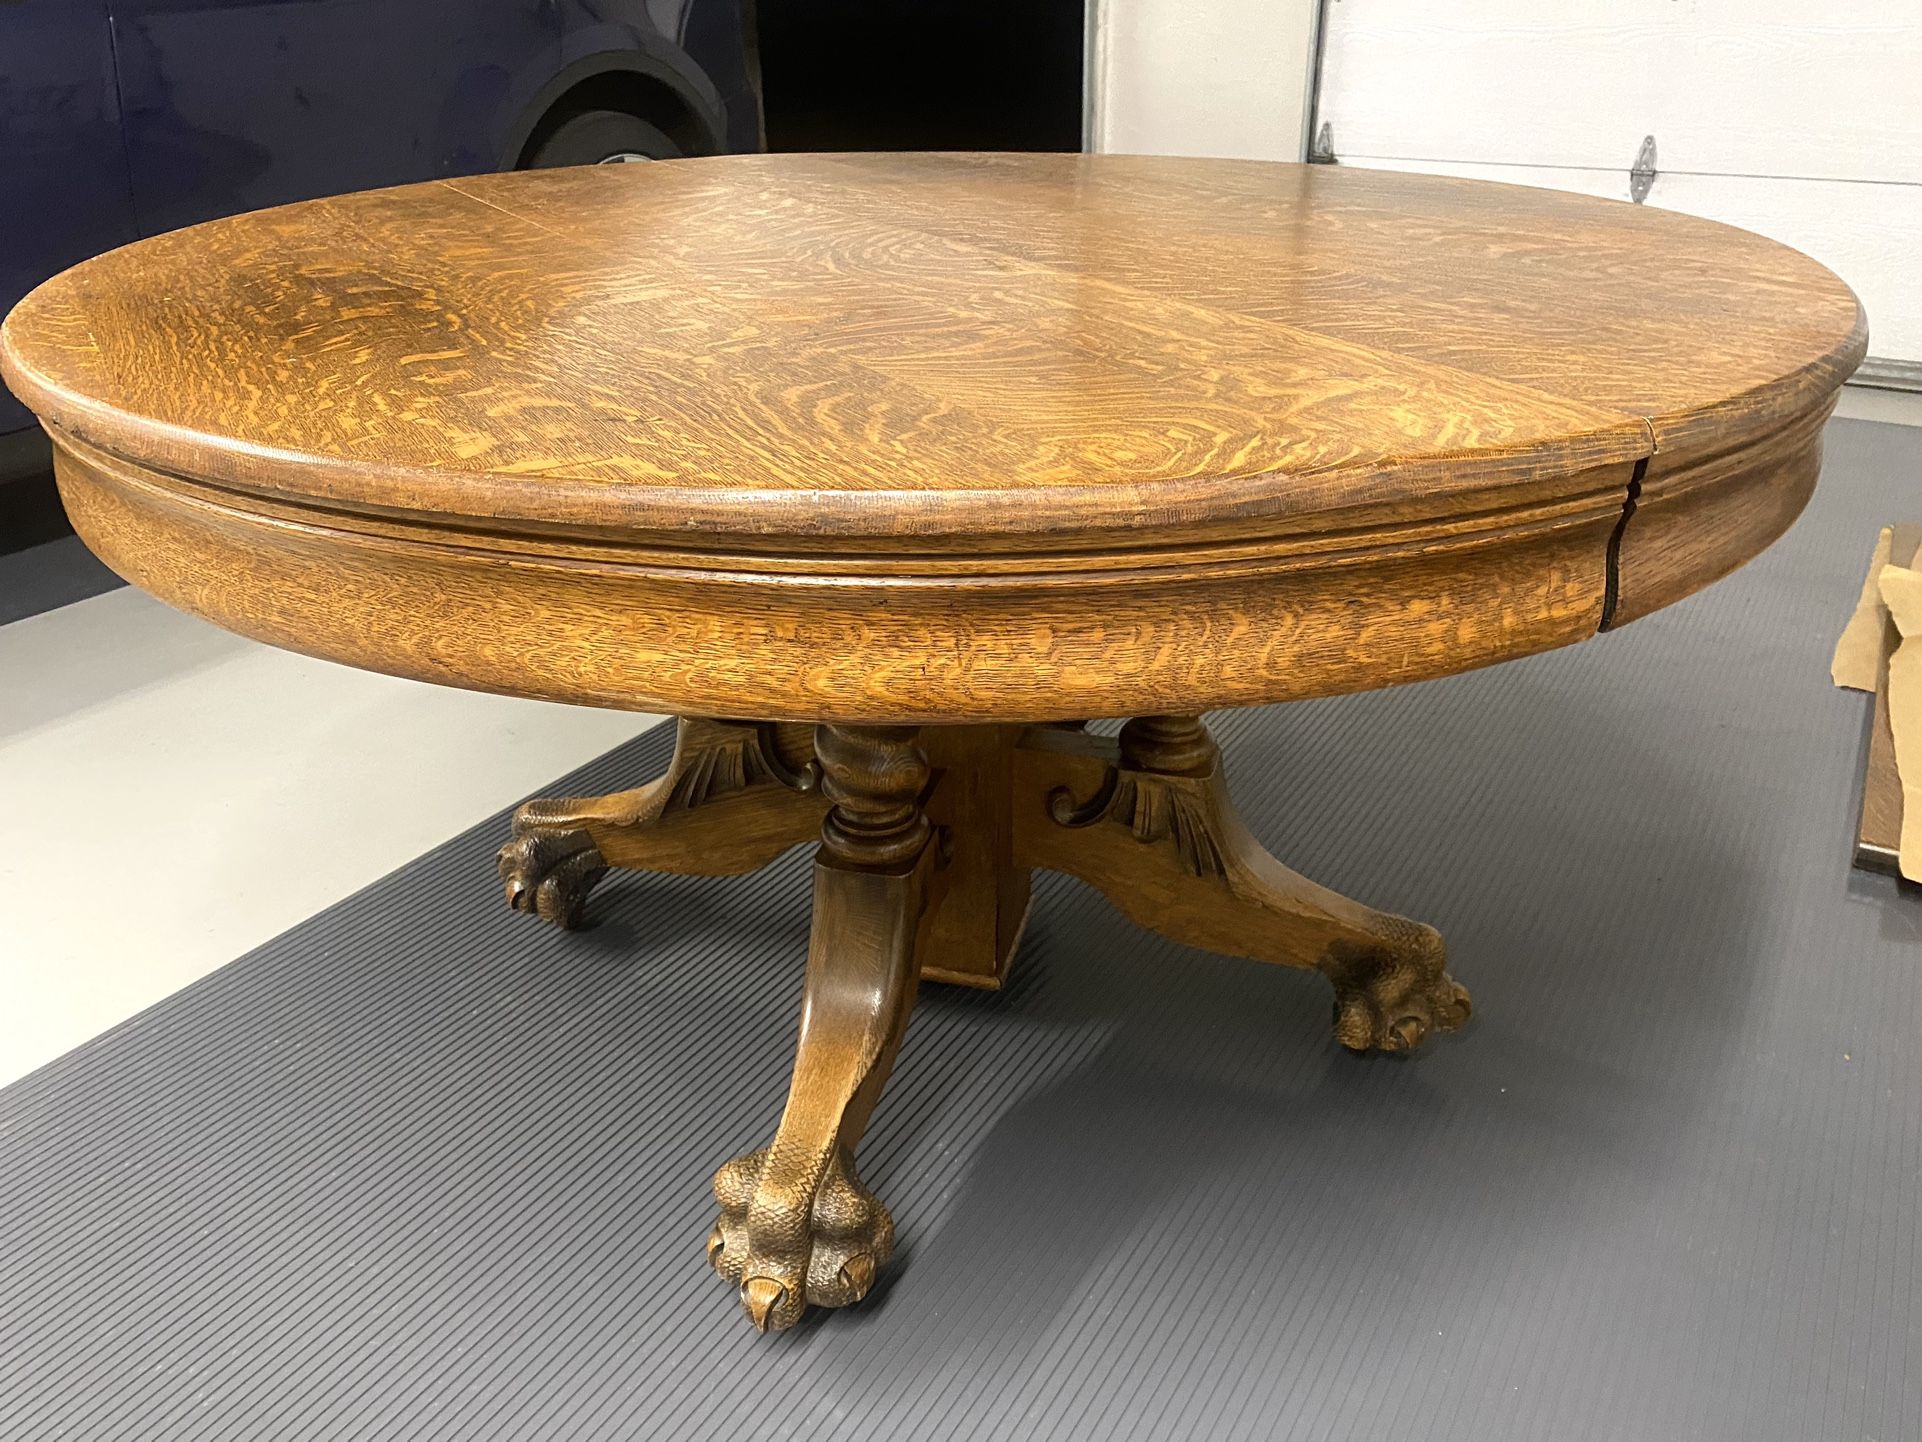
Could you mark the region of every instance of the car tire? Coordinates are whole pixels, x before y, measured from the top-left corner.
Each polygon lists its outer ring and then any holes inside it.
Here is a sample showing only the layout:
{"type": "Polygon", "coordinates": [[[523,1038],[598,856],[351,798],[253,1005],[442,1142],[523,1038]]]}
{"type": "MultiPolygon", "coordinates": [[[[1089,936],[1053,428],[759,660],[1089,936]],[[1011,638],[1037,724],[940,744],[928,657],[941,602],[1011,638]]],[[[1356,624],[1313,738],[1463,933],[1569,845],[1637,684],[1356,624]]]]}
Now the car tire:
{"type": "Polygon", "coordinates": [[[545,168],[675,158],[684,153],[680,146],[658,127],[622,111],[599,109],[580,113],[563,122],[537,144],[523,162],[523,168],[545,168]]]}

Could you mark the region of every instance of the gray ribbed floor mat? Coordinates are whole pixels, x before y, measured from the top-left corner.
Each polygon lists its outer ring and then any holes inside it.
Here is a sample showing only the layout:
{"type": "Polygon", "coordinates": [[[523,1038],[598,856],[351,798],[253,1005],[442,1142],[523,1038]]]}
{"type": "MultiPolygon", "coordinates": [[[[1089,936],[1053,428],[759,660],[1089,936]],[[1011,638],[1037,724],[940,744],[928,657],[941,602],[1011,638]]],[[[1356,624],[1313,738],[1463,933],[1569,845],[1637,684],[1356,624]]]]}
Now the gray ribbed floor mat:
{"type": "MultiPolygon", "coordinates": [[[[1078,884],[1044,880],[1012,988],[998,997],[929,987],[864,1155],[864,1172],[901,1222],[902,1252],[864,1306],[758,1339],[702,1258],[713,1166],[770,1133],[784,1094],[807,923],[804,857],[738,882],[616,877],[596,896],[597,928],[567,936],[502,908],[491,867],[502,824],[482,825],[0,1095],[0,1439],[1245,1437],[1907,1439],[1922,1435],[1916,1268],[1922,1197],[1922,902],[1847,869],[1864,699],[1830,689],[1825,660],[1881,522],[1920,515],[1917,433],[1850,423],[1832,430],[1830,476],[1809,515],[1764,560],[1694,601],[1578,649],[1414,689],[1216,718],[1241,804],[1279,855],[1328,883],[1443,926],[1479,1016],[1408,1061],[1346,1057],[1329,1040],[1327,991],[1316,977],[1188,952],[1130,928],[1078,884]]],[[[658,731],[569,778],[566,788],[614,789],[664,761],[658,731]]]]}

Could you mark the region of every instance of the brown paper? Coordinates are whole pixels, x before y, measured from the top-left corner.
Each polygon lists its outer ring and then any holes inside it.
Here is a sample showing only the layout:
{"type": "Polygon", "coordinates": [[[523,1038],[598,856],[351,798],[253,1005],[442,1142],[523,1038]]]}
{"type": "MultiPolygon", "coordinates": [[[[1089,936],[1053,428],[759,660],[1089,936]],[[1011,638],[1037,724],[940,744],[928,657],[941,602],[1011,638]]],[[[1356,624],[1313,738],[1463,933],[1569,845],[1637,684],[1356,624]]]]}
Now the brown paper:
{"type": "Polygon", "coordinates": [[[1856,608],[1837,642],[1831,666],[1832,680],[1836,686],[1872,692],[1876,690],[1888,612],[1879,589],[1879,576],[1890,559],[1892,543],[1892,528],[1884,528],[1879,536],[1856,608]]]}
{"type": "Polygon", "coordinates": [[[1900,874],[1912,881],[1922,881],[1922,571],[1887,565],[1880,572],[1878,589],[1902,639],[1888,660],[1887,697],[1897,770],[1902,781],[1903,816],[1899,853],[1900,874]]]}

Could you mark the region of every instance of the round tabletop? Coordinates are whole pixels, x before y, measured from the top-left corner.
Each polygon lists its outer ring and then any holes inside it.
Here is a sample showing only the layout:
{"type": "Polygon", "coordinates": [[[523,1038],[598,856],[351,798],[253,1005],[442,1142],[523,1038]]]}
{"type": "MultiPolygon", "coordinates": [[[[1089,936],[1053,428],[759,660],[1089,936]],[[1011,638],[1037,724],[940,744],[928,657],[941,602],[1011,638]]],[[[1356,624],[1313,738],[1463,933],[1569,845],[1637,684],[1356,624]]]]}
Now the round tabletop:
{"type": "Polygon", "coordinates": [[[1742,563],[1793,521],[1816,479],[1821,425],[1866,342],[1857,300],[1829,271],[1782,245],[1693,217],[1557,192],[1337,167],[1119,157],[895,154],[743,157],[481,176],[308,202],[157,236],[87,262],[35,290],[0,331],[0,371],[52,432],[63,494],[82,537],[133,582],[248,635],[376,669],[481,688],[640,709],[849,722],[1036,720],[1265,702],[1421,679],[1573,641],[1666,604],[1742,563]]]}

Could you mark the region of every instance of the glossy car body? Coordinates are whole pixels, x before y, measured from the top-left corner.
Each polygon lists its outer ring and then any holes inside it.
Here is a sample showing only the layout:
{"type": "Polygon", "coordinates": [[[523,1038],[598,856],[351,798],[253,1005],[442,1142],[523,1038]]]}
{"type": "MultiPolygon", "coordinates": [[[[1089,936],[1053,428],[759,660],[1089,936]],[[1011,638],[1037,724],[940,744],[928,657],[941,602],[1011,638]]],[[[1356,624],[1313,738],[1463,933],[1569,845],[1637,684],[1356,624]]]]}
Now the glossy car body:
{"type": "MultiPolygon", "coordinates": [[[[90,255],[134,239],[227,214],[321,195],[523,165],[558,124],[589,109],[612,109],[639,116],[687,153],[761,149],[761,114],[742,0],[0,0],[0,200],[10,218],[0,225],[0,314],[41,281],[90,255]]],[[[0,388],[0,439],[26,440],[30,414],[0,388]]]]}

